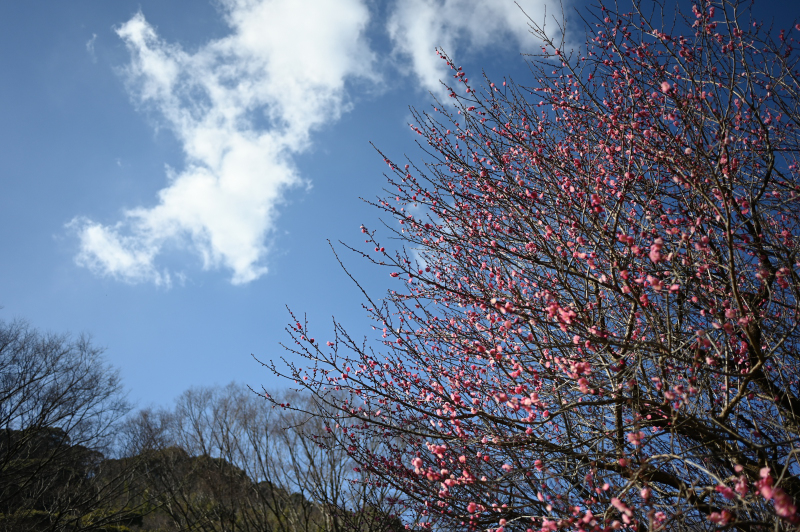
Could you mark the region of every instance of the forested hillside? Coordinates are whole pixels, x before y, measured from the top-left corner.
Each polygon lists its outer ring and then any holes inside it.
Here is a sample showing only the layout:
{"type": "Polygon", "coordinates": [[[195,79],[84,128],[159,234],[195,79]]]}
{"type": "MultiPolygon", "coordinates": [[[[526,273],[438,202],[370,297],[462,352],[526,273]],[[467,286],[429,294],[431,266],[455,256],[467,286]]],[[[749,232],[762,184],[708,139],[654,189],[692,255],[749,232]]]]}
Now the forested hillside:
{"type": "MultiPolygon", "coordinates": [[[[194,388],[182,394],[171,409],[133,411],[124,398],[117,372],[105,364],[101,352],[89,339],[45,334],[22,322],[0,323],[0,422],[0,530],[11,532],[24,531],[262,531],[308,532],[328,530],[394,530],[400,528],[399,521],[380,508],[387,494],[362,482],[347,455],[326,439],[320,418],[270,407],[262,394],[241,386],[194,388]]],[[[299,396],[286,397],[306,411],[313,411],[315,405],[299,396]]]]}

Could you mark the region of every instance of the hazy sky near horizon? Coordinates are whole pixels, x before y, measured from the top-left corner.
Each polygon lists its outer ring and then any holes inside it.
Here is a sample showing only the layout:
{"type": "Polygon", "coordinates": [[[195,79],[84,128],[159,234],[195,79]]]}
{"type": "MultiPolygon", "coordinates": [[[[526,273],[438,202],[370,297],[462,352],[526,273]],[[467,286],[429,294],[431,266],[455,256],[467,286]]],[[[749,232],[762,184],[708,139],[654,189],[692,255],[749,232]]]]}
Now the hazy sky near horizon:
{"type": "MultiPolygon", "coordinates": [[[[377,298],[390,286],[387,270],[368,265],[337,243],[363,244],[359,226],[378,227],[380,214],[362,201],[381,195],[386,165],[371,143],[398,162],[426,160],[407,124],[412,120],[409,105],[424,111],[443,92],[439,80],[450,81],[450,72],[433,50],[440,46],[476,80],[483,69],[496,82],[507,76],[525,83],[528,70],[522,53],[539,51],[540,45],[529,33],[526,15],[541,23],[547,6],[548,29],[556,30],[552,15],[561,15],[562,3],[540,0],[462,0],[119,0],[112,2],[77,0],[70,2],[7,2],[0,4],[0,125],[2,191],[0,198],[0,320],[24,319],[44,331],[91,334],[120,372],[131,396],[140,406],[165,404],[190,386],[238,382],[275,389],[286,385],[252,359],[275,360],[286,354],[278,343],[287,340],[288,309],[308,316],[320,341],[332,335],[331,316],[343,321],[355,337],[372,332],[361,308],[362,294],[341,269],[328,243],[333,241],[348,269],[377,298]]],[[[563,2],[568,22],[582,1],[563,2]]],[[[771,13],[789,12],[791,3],[771,2],[771,13]]]]}

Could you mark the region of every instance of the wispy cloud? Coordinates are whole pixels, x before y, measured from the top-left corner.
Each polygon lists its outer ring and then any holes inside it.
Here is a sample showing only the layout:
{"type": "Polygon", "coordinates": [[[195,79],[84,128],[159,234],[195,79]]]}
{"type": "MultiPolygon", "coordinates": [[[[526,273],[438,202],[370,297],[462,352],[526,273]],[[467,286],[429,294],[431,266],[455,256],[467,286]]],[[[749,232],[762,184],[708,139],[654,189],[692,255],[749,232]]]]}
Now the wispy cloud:
{"type": "Polygon", "coordinates": [[[74,218],[69,225],[79,236],[78,263],[100,274],[131,282],[149,282],[169,286],[173,274],[157,265],[158,257],[170,247],[188,248],[198,254],[205,269],[224,268],[231,271],[233,284],[247,283],[266,273],[267,236],[274,228],[277,211],[287,188],[303,183],[290,158],[308,147],[311,132],[323,124],[336,120],[348,107],[344,84],[351,78],[376,79],[373,70],[374,57],[363,36],[370,15],[362,0],[221,0],[222,10],[232,32],[226,37],[209,42],[193,54],[162,40],[140,12],[117,30],[132,55],[126,71],[132,96],[143,108],[150,109],[173,131],[183,147],[186,162],[180,171],[168,172],[168,185],[159,191],[156,205],[125,210],[120,221],[108,225],[83,217],[74,218]]]}
{"type": "Polygon", "coordinates": [[[85,43],[85,47],[91,58],[92,62],[97,62],[95,50],[95,43],[98,35],[93,33],[91,38],[85,43]]]}
{"type": "MultiPolygon", "coordinates": [[[[422,87],[438,96],[446,94],[438,80],[449,81],[447,67],[435,53],[436,48],[444,49],[451,57],[457,57],[461,51],[472,51],[512,40],[524,51],[531,52],[537,42],[529,32],[528,20],[518,5],[512,1],[458,0],[402,0],[397,2],[387,24],[387,29],[395,47],[395,51],[410,61],[410,66],[422,87]]],[[[537,21],[544,15],[545,0],[521,1],[527,14],[537,21]]]]}

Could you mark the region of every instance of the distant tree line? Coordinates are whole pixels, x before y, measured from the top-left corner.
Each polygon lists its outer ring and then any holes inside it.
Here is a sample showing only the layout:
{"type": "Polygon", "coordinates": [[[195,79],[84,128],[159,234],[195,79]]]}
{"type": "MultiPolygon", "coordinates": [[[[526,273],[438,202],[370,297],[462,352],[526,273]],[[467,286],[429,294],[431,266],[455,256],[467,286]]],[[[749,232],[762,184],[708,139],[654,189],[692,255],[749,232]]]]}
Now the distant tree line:
{"type": "MultiPolygon", "coordinates": [[[[320,419],[292,409],[273,409],[261,394],[240,385],[192,388],[179,397],[173,408],[133,410],[125,396],[118,372],[105,362],[101,350],[87,338],[43,333],[20,321],[0,323],[0,531],[225,531],[265,531],[298,532],[353,530],[395,530],[401,523],[382,506],[389,494],[360,480],[346,452],[331,439],[320,419]]],[[[284,404],[300,406],[305,413],[320,408],[304,396],[285,395],[284,404]]]]}

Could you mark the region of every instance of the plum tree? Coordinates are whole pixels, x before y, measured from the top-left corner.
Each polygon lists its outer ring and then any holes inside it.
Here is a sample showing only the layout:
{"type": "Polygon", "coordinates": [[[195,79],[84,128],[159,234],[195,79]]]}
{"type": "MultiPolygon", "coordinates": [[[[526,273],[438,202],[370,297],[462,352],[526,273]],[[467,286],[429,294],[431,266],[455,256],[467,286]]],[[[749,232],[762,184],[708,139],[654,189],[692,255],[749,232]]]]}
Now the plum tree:
{"type": "Polygon", "coordinates": [[[628,13],[602,7],[587,23],[587,46],[572,53],[534,24],[531,29],[543,43],[542,54],[532,59],[529,86],[506,81],[476,87],[448,56],[441,54],[454,73],[449,103],[434,103],[433,112],[415,113],[415,125],[428,158],[424,165],[391,162],[386,196],[373,203],[397,223],[387,225],[403,245],[395,251],[385,251],[378,232],[362,227],[370,251],[358,252],[391,272],[395,286],[382,301],[366,300],[383,344],[370,348],[336,324],[336,339],[326,345],[314,341],[306,323],[293,323],[288,370],[272,367],[338,410],[327,426],[375,481],[394,489],[399,514],[416,527],[515,530],[708,530],[784,530],[799,524],[800,366],[798,324],[800,197],[797,27],[774,33],[757,21],[749,3],[704,0],[669,18],[657,4],[635,3],[628,13]],[[377,437],[387,443],[378,449],[365,444],[377,437]]]}

